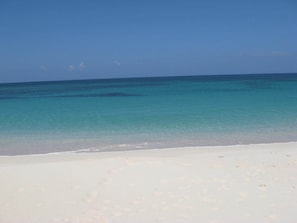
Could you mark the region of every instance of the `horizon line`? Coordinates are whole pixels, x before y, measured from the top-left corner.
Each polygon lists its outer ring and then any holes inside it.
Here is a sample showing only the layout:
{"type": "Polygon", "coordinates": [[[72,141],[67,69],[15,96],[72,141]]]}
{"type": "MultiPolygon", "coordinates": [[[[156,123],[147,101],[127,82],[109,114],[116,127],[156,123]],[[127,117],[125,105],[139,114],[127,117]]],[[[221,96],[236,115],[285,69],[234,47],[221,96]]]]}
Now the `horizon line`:
{"type": "Polygon", "coordinates": [[[74,81],[72,82],[79,81],[106,80],[110,80],[131,79],[135,79],[154,78],[165,78],[184,77],[198,77],[217,76],[235,76],[254,75],[267,75],[286,74],[297,74],[297,72],[276,72],[272,73],[243,73],[241,74],[237,73],[225,74],[227,73],[221,74],[211,74],[191,75],[163,75],[157,76],[159,75],[147,76],[140,76],[136,77],[136,76],[116,77],[107,77],[97,78],[77,79],[63,79],[47,80],[43,80],[23,81],[16,81],[0,82],[0,85],[5,84],[17,84],[28,83],[26,84],[35,83],[58,82],[69,82],[74,81]]]}

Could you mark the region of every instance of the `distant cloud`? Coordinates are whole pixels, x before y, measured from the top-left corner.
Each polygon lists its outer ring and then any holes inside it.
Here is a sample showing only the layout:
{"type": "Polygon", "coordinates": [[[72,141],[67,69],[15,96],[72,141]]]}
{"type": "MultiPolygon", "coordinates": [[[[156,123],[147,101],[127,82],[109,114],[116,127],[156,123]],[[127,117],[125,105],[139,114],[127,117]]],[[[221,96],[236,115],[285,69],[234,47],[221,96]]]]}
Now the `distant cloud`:
{"type": "Polygon", "coordinates": [[[79,64],[79,70],[81,70],[85,68],[85,65],[83,61],[79,64]]]}
{"type": "Polygon", "coordinates": [[[271,51],[269,52],[258,52],[250,54],[248,55],[251,57],[286,57],[292,55],[289,52],[285,51],[271,51]]]}
{"type": "Polygon", "coordinates": [[[290,53],[285,51],[274,51],[269,54],[272,56],[282,57],[285,56],[290,56],[290,53]]]}
{"type": "Polygon", "coordinates": [[[42,65],[41,64],[40,69],[43,70],[45,72],[49,71],[48,70],[46,66],[42,65]]]}
{"type": "Polygon", "coordinates": [[[74,66],[73,65],[69,65],[68,68],[69,71],[73,71],[74,70],[74,66]]]}
{"type": "Polygon", "coordinates": [[[67,68],[69,71],[82,70],[86,67],[83,61],[81,62],[76,66],[72,64],[67,66],[69,67],[67,68]]]}
{"type": "Polygon", "coordinates": [[[116,66],[120,66],[121,64],[118,60],[114,60],[113,62],[116,66]]]}

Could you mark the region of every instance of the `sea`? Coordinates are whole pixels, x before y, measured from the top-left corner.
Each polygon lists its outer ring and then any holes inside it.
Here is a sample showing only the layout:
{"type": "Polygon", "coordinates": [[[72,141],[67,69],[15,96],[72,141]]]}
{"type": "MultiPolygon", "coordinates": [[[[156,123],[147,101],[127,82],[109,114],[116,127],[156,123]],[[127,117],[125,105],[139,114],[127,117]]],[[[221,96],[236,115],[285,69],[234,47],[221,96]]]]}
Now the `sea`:
{"type": "Polygon", "coordinates": [[[156,149],[177,147],[230,145],[283,142],[297,141],[297,74],[261,74],[158,77],[86,80],[19,83],[0,83],[0,155],[23,155],[52,153],[69,151],[80,152],[92,152],[141,149],[156,149]]]}

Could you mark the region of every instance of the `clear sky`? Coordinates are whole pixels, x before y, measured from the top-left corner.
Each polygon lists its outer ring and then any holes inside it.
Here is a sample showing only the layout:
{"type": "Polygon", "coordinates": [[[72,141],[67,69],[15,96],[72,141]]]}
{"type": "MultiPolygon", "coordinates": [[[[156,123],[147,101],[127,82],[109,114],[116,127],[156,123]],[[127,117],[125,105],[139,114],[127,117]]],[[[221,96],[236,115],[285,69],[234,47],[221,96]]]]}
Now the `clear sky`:
{"type": "Polygon", "coordinates": [[[68,1],[64,0],[0,0],[0,82],[102,78],[149,76],[224,74],[297,72],[297,0],[181,0],[177,1],[155,0],[138,1],[120,0],[99,0],[95,1],[81,0],[68,1]]]}

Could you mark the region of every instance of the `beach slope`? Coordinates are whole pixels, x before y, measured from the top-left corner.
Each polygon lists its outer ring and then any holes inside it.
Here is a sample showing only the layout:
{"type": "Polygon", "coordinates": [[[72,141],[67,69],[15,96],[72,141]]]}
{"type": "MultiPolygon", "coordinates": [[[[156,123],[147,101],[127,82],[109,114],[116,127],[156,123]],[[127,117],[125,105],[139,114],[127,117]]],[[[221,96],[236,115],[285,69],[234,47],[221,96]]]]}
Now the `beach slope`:
{"type": "Polygon", "coordinates": [[[176,223],[185,222],[189,223],[204,222],[244,222],[248,223],[253,222],[282,222],[290,223],[297,222],[297,143],[277,143],[273,144],[244,145],[217,147],[197,147],[117,152],[93,153],[69,153],[8,157],[0,156],[0,223],[60,223],[64,222],[75,223],[102,222],[125,223],[141,223],[161,222],[176,223]]]}

